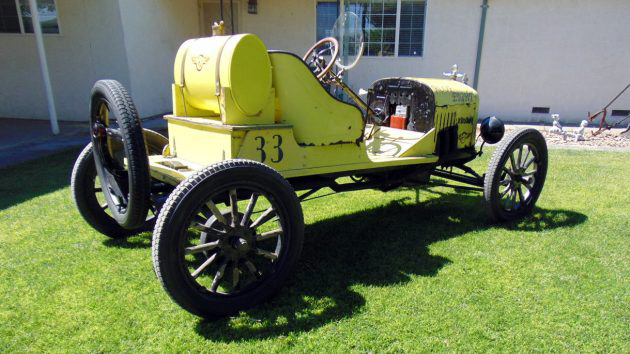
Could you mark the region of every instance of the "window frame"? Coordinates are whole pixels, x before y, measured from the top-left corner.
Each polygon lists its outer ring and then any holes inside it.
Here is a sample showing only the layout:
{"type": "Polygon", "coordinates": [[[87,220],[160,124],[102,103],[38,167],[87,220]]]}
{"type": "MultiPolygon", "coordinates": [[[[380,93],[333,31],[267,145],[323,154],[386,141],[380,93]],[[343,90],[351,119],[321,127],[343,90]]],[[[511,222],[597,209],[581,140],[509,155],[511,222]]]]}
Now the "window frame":
{"type": "MultiPolygon", "coordinates": [[[[422,36],[422,54],[418,56],[399,55],[400,25],[402,4],[402,0],[397,0],[396,20],[395,41],[394,55],[388,56],[372,56],[364,54],[361,58],[372,59],[384,59],[389,60],[393,59],[414,60],[423,59],[426,54],[426,32],[429,4],[430,0],[424,0],[424,20],[422,36]]],[[[317,4],[320,2],[338,2],[335,0],[314,0],[314,35],[315,41],[317,37],[317,4]]],[[[339,14],[342,15],[345,11],[345,6],[346,0],[339,0],[339,14]]]]}
{"type": "MultiPolygon", "coordinates": [[[[0,32],[0,35],[5,36],[34,36],[36,33],[25,32],[23,17],[21,13],[20,6],[20,0],[15,0],[17,15],[19,23],[20,29],[20,33],[14,32],[0,32]]],[[[52,0],[54,4],[57,17],[57,26],[59,30],[58,33],[46,33],[42,31],[43,36],[62,36],[62,30],[59,12],[58,4],[58,0],[52,0]]]]}

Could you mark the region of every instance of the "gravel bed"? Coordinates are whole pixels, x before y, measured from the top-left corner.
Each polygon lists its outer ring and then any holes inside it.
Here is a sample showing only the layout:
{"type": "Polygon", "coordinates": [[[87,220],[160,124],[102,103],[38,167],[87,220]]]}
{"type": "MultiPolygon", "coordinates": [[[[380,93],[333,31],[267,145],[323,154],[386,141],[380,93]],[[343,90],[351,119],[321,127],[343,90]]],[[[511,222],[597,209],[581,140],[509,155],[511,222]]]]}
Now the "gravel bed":
{"type": "MultiPolygon", "coordinates": [[[[623,133],[625,129],[616,129],[606,130],[595,136],[591,133],[597,132],[598,128],[586,128],[584,135],[584,141],[576,141],[569,133],[565,141],[561,135],[548,132],[552,126],[534,125],[518,125],[506,124],[506,134],[512,130],[524,127],[528,127],[537,129],[542,132],[547,141],[547,143],[550,147],[559,148],[609,150],[630,151],[630,132],[623,133]]],[[[578,127],[569,127],[562,129],[566,132],[571,133],[578,131],[578,127]]]]}

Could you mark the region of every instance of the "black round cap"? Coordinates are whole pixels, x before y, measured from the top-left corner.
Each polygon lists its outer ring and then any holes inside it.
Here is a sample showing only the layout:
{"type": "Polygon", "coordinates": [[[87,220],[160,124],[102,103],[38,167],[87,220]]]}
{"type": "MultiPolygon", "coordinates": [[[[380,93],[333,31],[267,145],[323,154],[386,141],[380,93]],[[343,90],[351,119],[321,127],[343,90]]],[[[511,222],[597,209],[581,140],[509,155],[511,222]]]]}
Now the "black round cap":
{"type": "Polygon", "coordinates": [[[486,143],[490,144],[494,144],[500,141],[504,135],[505,131],[504,123],[499,119],[494,116],[483,118],[480,129],[482,138],[486,143]]]}

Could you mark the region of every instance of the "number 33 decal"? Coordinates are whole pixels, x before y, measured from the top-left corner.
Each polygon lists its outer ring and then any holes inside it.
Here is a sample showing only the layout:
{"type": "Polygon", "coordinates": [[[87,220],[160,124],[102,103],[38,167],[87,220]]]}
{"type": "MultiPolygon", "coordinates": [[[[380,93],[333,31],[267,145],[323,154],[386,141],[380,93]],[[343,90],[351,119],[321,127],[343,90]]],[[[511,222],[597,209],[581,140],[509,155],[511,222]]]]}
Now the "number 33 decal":
{"type": "MultiPolygon", "coordinates": [[[[283,151],[281,147],[282,143],[282,137],[279,135],[273,135],[273,139],[276,144],[272,147],[275,151],[275,158],[272,157],[270,160],[271,162],[276,163],[281,162],[284,156],[283,151]]],[[[258,136],[254,139],[258,141],[258,145],[256,150],[260,152],[260,161],[264,163],[267,158],[267,154],[264,149],[266,142],[263,136],[258,136]]]]}

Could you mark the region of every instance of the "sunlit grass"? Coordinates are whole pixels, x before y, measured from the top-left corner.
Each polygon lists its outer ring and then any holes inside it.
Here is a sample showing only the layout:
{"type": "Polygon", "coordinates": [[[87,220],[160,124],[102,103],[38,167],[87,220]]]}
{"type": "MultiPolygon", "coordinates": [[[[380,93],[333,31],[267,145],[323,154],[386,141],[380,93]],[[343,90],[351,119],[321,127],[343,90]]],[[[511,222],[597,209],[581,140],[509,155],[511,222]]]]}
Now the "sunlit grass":
{"type": "MultiPolygon", "coordinates": [[[[304,252],[295,272],[277,298],[237,316],[208,323],[175,306],[162,289],[154,276],[150,256],[150,232],[124,240],[111,240],[94,231],[82,221],[72,201],[68,185],[71,168],[78,151],[61,154],[0,171],[0,352],[43,351],[126,351],[212,351],[249,352],[289,350],[326,352],[365,351],[600,351],[621,352],[628,351],[630,236],[629,153],[551,150],[548,180],[533,217],[515,224],[497,225],[489,222],[479,193],[458,194],[442,187],[428,190],[362,191],[315,199],[303,204],[306,226],[304,252]]],[[[489,152],[473,163],[478,171],[484,171],[489,152]]],[[[316,196],[331,192],[323,189],[316,196]]]]}

